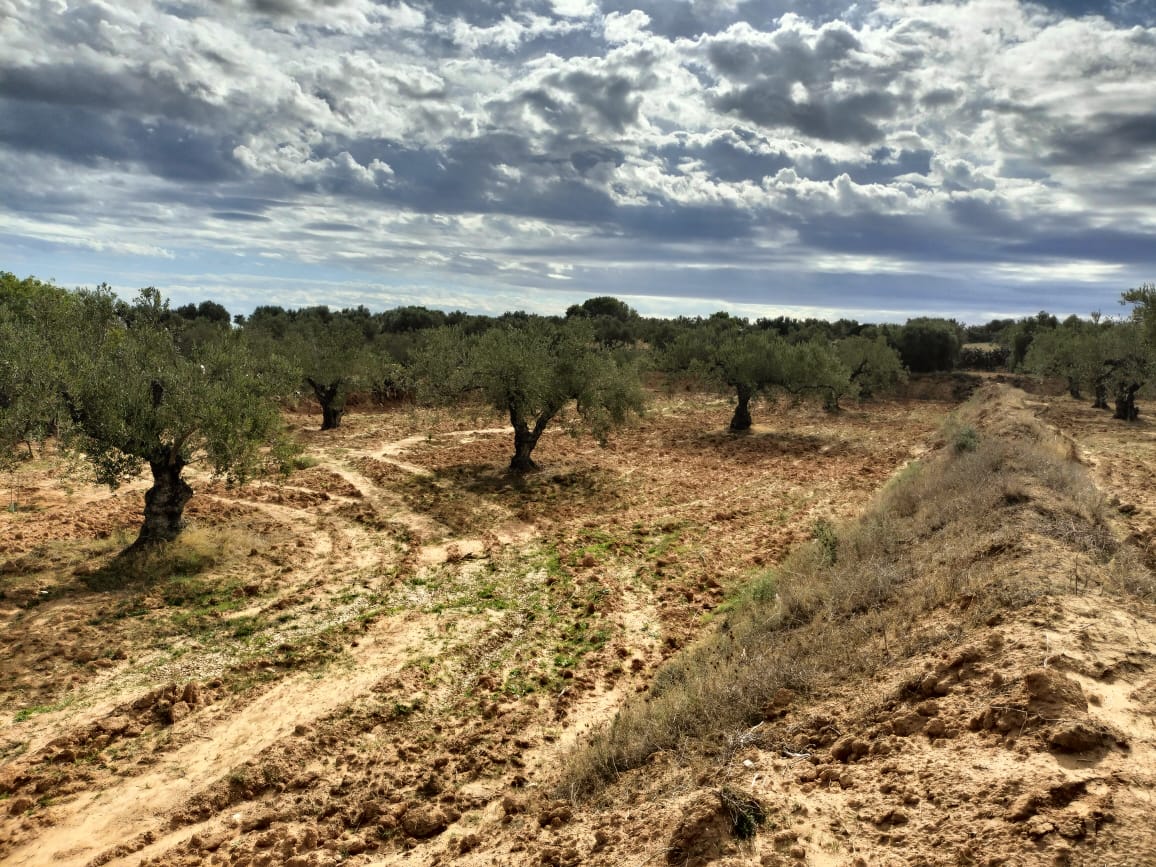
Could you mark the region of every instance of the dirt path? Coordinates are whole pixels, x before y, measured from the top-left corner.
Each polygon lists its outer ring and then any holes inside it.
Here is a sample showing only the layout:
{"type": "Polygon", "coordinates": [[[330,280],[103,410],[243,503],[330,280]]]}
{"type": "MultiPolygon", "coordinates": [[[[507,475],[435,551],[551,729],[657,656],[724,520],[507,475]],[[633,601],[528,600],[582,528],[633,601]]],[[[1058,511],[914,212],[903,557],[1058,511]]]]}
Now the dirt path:
{"type": "Polygon", "coordinates": [[[233,714],[203,729],[196,715],[180,724],[194,730],[193,740],[164,758],[162,766],[151,772],[82,796],[56,813],[53,825],[33,843],[7,855],[6,863],[30,867],[86,864],[95,856],[141,834],[152,832],[158,838],[153,847],[160,850],[189,836],[187,829],[166,838],[163,823],[166,816],[197,792],[219,779],[223,772],[245,762],[273,744],[291,735],[296,727],[309,724],[365,693],[381,680],[395,674],[424,637],[429,624],[419,616],[382,621],[351,650],[349,663],[317,675],[312,673],[286,678],[233,714]]]}

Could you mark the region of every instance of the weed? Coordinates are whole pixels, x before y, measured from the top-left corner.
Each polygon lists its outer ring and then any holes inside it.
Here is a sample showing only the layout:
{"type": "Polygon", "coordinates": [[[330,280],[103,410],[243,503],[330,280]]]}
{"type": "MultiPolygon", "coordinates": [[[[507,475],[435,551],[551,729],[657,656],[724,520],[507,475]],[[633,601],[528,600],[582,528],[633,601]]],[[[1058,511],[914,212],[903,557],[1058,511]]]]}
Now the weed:
{"type": "Polygon", "coordinates": [[[824,566],[832,566],[836,564],[838,557],[838,545],[839,541],[834,526],[830,521],[823,519],[817,519],[812,526],[812,535],[819,548],[821,561],[824,566]]]}
{"type": "Polygon", "coordinates": [[[979,444],[979,435],[975,428],[970,426],[964,426],[957,431],[952,440],[952,445],[956,453],[970,452],[975,451],[979,444]]]}
{"type": "Polygon", "coordinates": [[[26,721],[37,715],[51,712],[61,709],[62,705],[36,705],[19,710],[13,717],[13,722],[18,723],[26,721]]]}

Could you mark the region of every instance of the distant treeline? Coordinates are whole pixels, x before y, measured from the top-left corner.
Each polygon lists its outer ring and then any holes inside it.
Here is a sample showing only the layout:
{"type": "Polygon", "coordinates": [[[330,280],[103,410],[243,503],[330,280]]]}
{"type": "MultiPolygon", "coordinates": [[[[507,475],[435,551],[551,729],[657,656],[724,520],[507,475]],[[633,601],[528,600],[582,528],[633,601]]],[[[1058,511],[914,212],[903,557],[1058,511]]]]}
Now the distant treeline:
{"type": "Polygon", "coordinates": [[[781,317],[751,321],[720,312],[707,317],[644,318],[618,298],[596,296],[552,318],[518,311],[494,317],[408,306],[389,310],[263,307],[236,317],[213,299],[173,308],[156,288],[143,288],[131,302],[117,297],[107,285],[73,290],[0,271],[0,463],[10,464],[49,438],[90,462],[98,479],[113,486],[149,467],[155,484],[148,494],[140,544],[175,538],[191,490],[180,474],[192,460],[206,462],[214,473],[236,481],[286,459],[293,447],[282,426],[278,410],[308,392],[320,405],[322,430],[339,427],[351,393],[363,393],[383,403],[403,397],[447,405],[466,400],[483,401],[509,419],[514,434],[513,473],[534,469],[532,451],[549,424],[580,425],[601,439],[645,405],[641,374],[654,371],[735,396],[730,429],[738,434],[752,427],[751,402],[764,394],[819,401],[832,412],[845,400],[889,394],[911,374],[950,371],[961,366],[1025,371],[1063,379],[1073,397],[1088,396],[1123,420],[1137,418],[1136,396],[1151,377],[1156,355],[1156,285],[1146,284],[1122,294],[1131,314],[1125,318],[1036,316],[969,327],[949,319],[914,318],[901,325],[781,317]]]}

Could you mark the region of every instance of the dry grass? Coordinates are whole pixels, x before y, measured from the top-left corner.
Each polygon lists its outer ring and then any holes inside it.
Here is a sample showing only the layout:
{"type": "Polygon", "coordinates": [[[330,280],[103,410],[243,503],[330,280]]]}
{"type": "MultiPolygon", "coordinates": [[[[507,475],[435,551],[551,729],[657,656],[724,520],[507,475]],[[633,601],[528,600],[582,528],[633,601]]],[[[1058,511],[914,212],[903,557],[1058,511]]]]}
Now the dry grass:
{"type": "Polygon", "coordinates": [[[661,750],[689,758],[723,754],[742,742],[738,735],[768,717],[781,690],[807,694],[850,678],[866,677],[891,662],[936,645],[967,628],[1051,593],[1093,586],[1154,598],[1156,583],[1129,548],[1119,543],[1110,523],[1111,511],[1066,442],[1002,392],[983,390],[946,425],[938,451],[898,473],[860,518],[841,526],[816,524],[814,541],[796,547],[778,567],[756,575],[724,609],[716,630],[660,669],[647,693],[623,708],[609,726],[597,732],[570,756],[561,782],[565,795],[588,797],[621,772],[639,766],[661,750]],[[952,607],[949,627],[927,628],[932,611],[952,607]]]}

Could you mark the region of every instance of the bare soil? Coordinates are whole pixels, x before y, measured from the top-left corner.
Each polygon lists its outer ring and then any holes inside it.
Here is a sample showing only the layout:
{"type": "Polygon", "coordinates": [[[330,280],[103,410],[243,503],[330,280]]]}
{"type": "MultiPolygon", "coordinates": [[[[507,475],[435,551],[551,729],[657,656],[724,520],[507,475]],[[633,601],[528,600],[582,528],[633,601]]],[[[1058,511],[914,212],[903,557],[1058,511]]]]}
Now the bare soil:
{"type": "MultiPolygon", "coordinates": [[[[0,481],[0,764],[0,862],[16,865],[647,864],[1156,864],[1151,807],[1156,778],[1156,623],[1151,606],[1098,592],[1058,567],[1041,568],[1028,546],[1019,554],[1026,581],[1045,582],[1030,600],[951,647],[901,661],[870,682],[837,685],[816,696],[783,695],[759,731],[737,739],[719,762],[690,765],[664,754],[585,804],[558,797],[559,767],[569,749],[649,683],[657,667],[711,626],[712,612],[756,570],[812,536],[815,521],[852,517],[901,466],[935,446],[951,402],[917,401],[865,404],[834,415],[787,405],[757,408],[754,432],[730,436],[728,403],[693,393],[658,398],[647,419],[615,435],[607,448],[551,430],[535,452],[543,471],[519,480],[504,473],[513,438],[496,416],[408,409],[347,415],[340,430],[320,433],[313,417],[293,416],[309,465],[284,480],[235,488],[194,476],[187,537],[145,577],[126,574],[116,558],[139,523],[144,480],[113,493],[87,484],[49,454],[0,481]],[[749,841],[733,835],[744,801],[726,792],[750,793],[765,818],[749,841]]],[[[1152,561],[1156,502],[1156,435],[1146,422],[1127,426],[1063,397],[1025,401],[1024,408],[1061,429],[1117,507],[1121,532],[1152,561]]]]}

